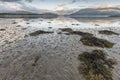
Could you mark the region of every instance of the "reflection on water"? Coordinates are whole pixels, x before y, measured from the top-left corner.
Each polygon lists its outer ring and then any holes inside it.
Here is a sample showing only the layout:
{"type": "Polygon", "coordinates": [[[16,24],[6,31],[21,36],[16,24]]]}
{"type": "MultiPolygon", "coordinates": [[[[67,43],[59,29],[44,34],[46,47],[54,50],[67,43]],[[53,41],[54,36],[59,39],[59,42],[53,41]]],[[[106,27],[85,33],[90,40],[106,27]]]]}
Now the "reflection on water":
{"type": "Polygon", "coordinates": [[[85,22],[85,23],[89,22],[102,23],[107,23],[116,22],[120,20],[120,18],[118,17],[109,17],[105,18],[104,17],[100,18],[74,18],[80,22],[85,22]]]}
{"type": "Polygon", "coordinates": [[[57,17],[59,18],[49,19],[38,18],[36,19],[23,19],[19,20],[18,18],[18,23],[16,24],[24,26],[28,25],[26,26],[32,26],[36,28],[44,28],[48,29],[46,28],[51,27],[54,29],[56,29],[64,27],[70,27],[75,29],[82,28],[80,29],[89,28],[94,28],[98,27],[96,28],[100,27],[98,28],[105,27],[119,27],[120,23],[120,21],[119,23],[120,18],[112,18],[114,17],[108,18],[75,18],[57,17]],[[28,21],[30,24],[27,24],[28,21]]]}

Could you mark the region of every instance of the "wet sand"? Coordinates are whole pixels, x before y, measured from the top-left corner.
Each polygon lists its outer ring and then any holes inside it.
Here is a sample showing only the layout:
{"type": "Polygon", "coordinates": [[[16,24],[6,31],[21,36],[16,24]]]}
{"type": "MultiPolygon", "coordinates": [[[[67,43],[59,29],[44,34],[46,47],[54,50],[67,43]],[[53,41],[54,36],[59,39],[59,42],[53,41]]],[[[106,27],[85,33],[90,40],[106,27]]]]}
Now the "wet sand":
{"type": "Polygon", "coordinates": [[[0,79],[3,80],[84,80],[84,79],[81,74],[79,74],[78,68],[80,63],[78,59],[78,55],[86,51],[91,51],[95,49],[100,49],[105,51],[109,57],[116,60],[118,64],[115,67],[113,71],[113,79],[116,80],[120,80],[120,51],[120,35],[111,35],[99,34],[99,30],[108,30],[113,31],[117,33],[120,33],[120,28],[119,21],[112,21],[112,23],[108,21],[108,22],[103,23],[99,20],[95,22],[94,21],[90,22],[84,22],[72,19],[67,18],[47,19],[43,19],[39,18],[37,19],[0,19],[0,29],[6,29],[0,31],[0,79]],[[83,44],[80,40],[82,36],[76,35],[65,35],[66,32],[62,32],[59,28],[70,28],[74,30],[91,33],[96,37],[110,41],[116,44],[112,48],[108,48],[92,47],[84,45],[83,44]],[[30,36],[29,34],[38,30],[51,31],[55,33],[45,34],[40,34],[36,36],[30,36]],[[100,26],[95,26],[95,24],[97,24],[100,26]],[[60,33],[62,34],[57,34],[60,33]]]}

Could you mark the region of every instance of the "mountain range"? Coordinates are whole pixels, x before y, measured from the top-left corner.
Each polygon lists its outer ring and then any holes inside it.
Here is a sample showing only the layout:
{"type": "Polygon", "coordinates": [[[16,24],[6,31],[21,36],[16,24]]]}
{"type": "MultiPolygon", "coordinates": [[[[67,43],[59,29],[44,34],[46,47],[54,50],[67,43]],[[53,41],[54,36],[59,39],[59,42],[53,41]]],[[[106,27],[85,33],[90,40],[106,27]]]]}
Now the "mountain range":
{"type": "Polygon", "coordinates": [[[90,8],[82,9],[70,15],[70,16],[75,17],[105,17],[116,16],[120,16],[120,8],[114,7],[110,7],[108,8],[90,8]]]}
{"type": "Polygon", "coordinates": [[[45,13],[50,11],[43,9],[38,9],[34,7],[28,5],[28,6],[23,4],[21,7],[21,5],[13,6],[9,5],[5,4],[7,5],[2,6],[4,5],[0,5],[0,14],[4,13],[13,14],[40,14],[45,13]]]}
{"type": "Polygon", "coordinates": [[[114,7],[100,8],[91,8],[79,9],[81,10],[77,9],[64,10],[58,11],[52,11],[46,10],[42,9],[44,10],[40,9],[39,10],[37,9],[33,9],[32,7],[32,9],[28,7],[25,7],[28,9],[25,9],[21,10],[23,9],[19,10],[20,9],[16,10],[11,8],[3,7],[1,8],[0,9],[0,14],[6,14],[4,13],[11,14],[44,14],[51,15],[49,14],[54,15],[65,15],[73,17],[108,17],[115,16],[113,17],[118,16],[120,16],[120,8],[114,7]]]}

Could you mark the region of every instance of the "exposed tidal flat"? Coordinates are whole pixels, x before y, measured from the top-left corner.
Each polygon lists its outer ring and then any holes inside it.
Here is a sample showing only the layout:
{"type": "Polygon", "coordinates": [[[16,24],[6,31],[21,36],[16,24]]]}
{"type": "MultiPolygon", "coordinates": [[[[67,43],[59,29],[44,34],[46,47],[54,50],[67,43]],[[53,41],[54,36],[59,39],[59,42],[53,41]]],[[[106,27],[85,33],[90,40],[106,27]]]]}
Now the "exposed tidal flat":
{"type": "Polygon", "coordinates": [[[120,19],[118,18],[79,18],[75,19],[69,18],[60,17],[52,19],[34,18],[35,19],[29,18],[16,18],[18,19],[13,18],[9,19],[10,18],[0,18],[0,80],[89,80],[90,78],[93,80],[120,80],[120,25],[120,19]],[[95,66],[100,66],[98,67],[95,66]]]}

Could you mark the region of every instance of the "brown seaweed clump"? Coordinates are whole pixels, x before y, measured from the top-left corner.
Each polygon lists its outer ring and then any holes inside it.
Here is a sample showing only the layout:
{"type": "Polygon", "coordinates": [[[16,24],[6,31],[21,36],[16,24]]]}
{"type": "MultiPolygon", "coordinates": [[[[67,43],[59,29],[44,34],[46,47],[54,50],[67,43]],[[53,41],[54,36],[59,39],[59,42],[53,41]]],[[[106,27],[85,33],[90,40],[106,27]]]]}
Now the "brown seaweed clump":
{"type": "Polygon", "coordinates": [[[69,34],[79,35],[83,37],[87,36],[85,37],[89,36],[87,37],[92,36],[93,36],[93,34],[85,32],[77,31],[73,31],[69,34]]]}
{"type": "Polygon", "coordinates": [[[93,46],[105,48],[112,48],[114,44],[115,43],[110,42],[106,40],[97,38],[93,36],[88,36],[90,37],[82,37],[80,40],[83,44],[89,46],[93,46]]]}
{"type": "Polygon", "coordinates": [[[36,66],[36,64],[40,58],[42,56],[38,55],[34,57],[36,58],[35,59],[33,64],[32,65],[32,66],[36,66]]]}
{"type": "Polygon", "coordinates": [[[118,33],[111,31],[106,30],[102,30],[98,32],[101,34],[111,35],[115,34],[113,35],[120,35],[118,33]]]}
{"type": "Polygon", "coordinates": [[[21,27],[21,25],[17,25],[16,27],[21,27]]]}
{"type": "Polygon", "coordinates": [[[69,32],[64,34],[69,35],[79,35],[83,37],[88,36],[93,36],[93,34],[85,32],[78,31],[74,31],[70,28],[60,28],[60,30],[64,32],[69,32]]]}
{"type": "Polygon", "coordinates": [[[36,36],[40,34],[45,34],[54,33],[49,31],[38,30],[38,31],[33,32],[28,35],[32,36],[36,36]]]}
{"type": "Polygon", "coordinates": [[[5,29],[0,29],[0,31],[5,31],[5,29]]]}
{"type": "Polygon", "coordinates": [[[70,28],[59,28],[61,31],[66,32],[72,32],[74,31],[70,28]]]}
{"type": "Polygon", "coordinates": [[[114,67],[112,66],[116,64],[116,61],[112,59],[108,58],[107,57],[106,53],[102,52],[104,51],[98,50],[94,50],[91,52],[85,52],[79,55],[79,59],[81,62],[80,66],[79,67],[79,72],[84,76],[86,80],[113,80],[112,75],[112,70],[114,67]]]}

